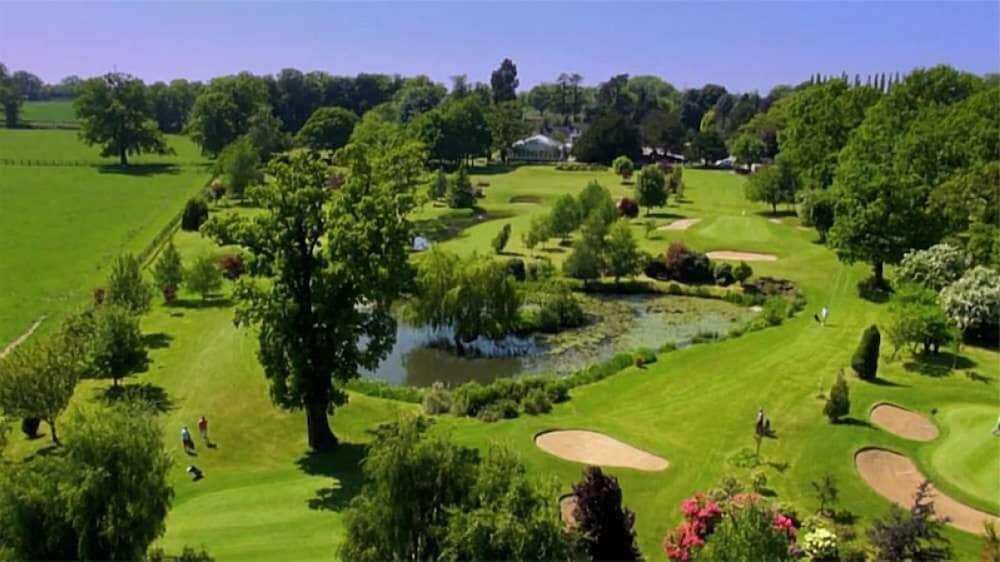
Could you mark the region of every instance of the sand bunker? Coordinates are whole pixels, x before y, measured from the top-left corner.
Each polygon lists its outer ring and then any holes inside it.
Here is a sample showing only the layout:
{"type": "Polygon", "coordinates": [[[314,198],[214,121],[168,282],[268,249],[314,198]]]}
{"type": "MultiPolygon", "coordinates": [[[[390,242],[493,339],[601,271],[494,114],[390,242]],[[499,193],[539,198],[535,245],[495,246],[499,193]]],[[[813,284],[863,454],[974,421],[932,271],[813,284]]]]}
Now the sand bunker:
{"type": "Polygon", "coordinates": [[[921,414],[887,403],[879,403],[871,410],[870,417],[872,422],[886,430],[901,437],[918,441],[930,441],[936,438],[939,433],[937,428],[931,421],[921,414]]]}
{"type": "Polygon", "coordinates": [[[592,465],[631,468],[647,471],[659,471],[670,467],[667,460],[636,448],[603,434],[585,430],[559,430],[546,432],[536,435],[535,442],[538,447],[547,452],[563,459],[592,465]]]}
{"type": "MultiPolygon", "coordinates": [[[[859,451],[855,457],[856,466],[861,476],[876,492],[908,510],[911,506],[914,495],[918,487],[925,479],[911,460],[904,456],[884,449],[870,448],[859,451]]],[[[1000,524],[1000,518],[965,505],[942,493],[932,487],[935,511],[938,515],[949,518],[949,524],[961,530],[975,534],[982,534],[985,521],[992,521],[996,524],[1000,524]]]]}
{"type": "Polygon", "coordinates": [[[542,198],[538,196],[528,195],[522,195],[518,196],[514,196],[509,199],[509,203],[515,204],[519,203],[530,204],[538,204],[542,203],[542,198]]]}
{"type": "Polygon", "coordinates": [[[770,254],[748,252],[730,251],[713,251],[706,254],[710,259],[748,261],[776,261],[777,257],[770,254]]]}
{"type": "Polygon", "coordinates": [[[657,230],[666,231],[674,231],[685,230],[702,220],[701,218],[693,218],[691,219],[682,219],[676,220],[666,225],[658,227],[657,230]]]}

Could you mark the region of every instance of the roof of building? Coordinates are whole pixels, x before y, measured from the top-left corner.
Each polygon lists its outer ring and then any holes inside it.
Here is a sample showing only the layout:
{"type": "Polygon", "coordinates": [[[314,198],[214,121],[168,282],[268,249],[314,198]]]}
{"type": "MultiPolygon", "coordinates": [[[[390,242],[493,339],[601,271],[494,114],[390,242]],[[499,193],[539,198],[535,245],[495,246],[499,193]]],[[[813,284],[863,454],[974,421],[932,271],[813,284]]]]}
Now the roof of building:
{"type": "Polygon", "coordinates": [[[554,148],[561,148],[563,144],[543,134],[538,134],[519,140],[513,143],[513,146],[521,146],[529,144],[542,144],[554,148]]]}

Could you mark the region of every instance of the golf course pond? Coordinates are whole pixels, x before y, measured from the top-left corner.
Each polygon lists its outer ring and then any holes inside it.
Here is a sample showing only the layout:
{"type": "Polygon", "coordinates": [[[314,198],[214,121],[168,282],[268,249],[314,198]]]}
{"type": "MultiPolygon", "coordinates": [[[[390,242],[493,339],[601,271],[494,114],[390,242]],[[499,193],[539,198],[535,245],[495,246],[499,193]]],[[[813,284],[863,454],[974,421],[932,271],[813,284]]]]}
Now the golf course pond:
{"type": "Polygon", "coordinates": [[[682,345],[696,335],[710,333],[723,334],[748,320],[753,314],[752,310],[725,301],[690,297],[645,294],[641,295],[607,295],[581,297],[589,320],[585,326],[555,334],[541,334],[524,337],[511,337],[499,342],[478,340],[469,344],[479,352],[469,357],[459,356],[439,343],[450,338],[450,332],[398,323],[396,345],[378,368],[364,376],[412,386],[430,386],[438,380],[450,386],[473,380],[484,383],[500,378],[531,374],[567,375],[589,365],[609,359],[616,353],[641,348],[656,349],[669,342],[676,342],[682,345]]]}

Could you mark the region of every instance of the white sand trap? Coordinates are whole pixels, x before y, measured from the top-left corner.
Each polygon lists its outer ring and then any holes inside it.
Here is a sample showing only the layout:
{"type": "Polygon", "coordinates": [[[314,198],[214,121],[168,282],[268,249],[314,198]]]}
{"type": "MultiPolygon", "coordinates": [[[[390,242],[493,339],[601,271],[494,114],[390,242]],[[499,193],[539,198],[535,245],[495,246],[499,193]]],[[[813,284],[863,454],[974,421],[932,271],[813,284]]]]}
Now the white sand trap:
{"type": "MultiPolygon", "coordinates": [[[[884,449],[870,448],[859,451],[855,457],[856,466],[862,478],[879,494],[906,509],[911,507],[914,495],[919,485],[926,479],[908,457],[884,449]]],[[[985,521],[991,521],[1000,525],[1000,518],[961,503],[931,487],[935,510],[938,515],[949,518],[949,524],[964,531],[975,534],[982,534],[985,521]]]]}
{"type": "Polygon", "coordinates": [[[686,230],[703,219],[699,218],[693,218],[691,219],[682,219],[676,220],[666,225],[658,227],[657,230],[666,231],[673,231],[686,230]]]}
{"type": "Polygon", "coordinates": [[[748,252],[730,251],[713,251],[706,254],[710,259],[744,261],[777,261],[777,257],[770,254],[748,252]]]}
{"type": "Polygon", "coordinates": [[[875,424],[892,433],[904,438],[919,441],[930,441],[936,438],[939,433],[937,427],[926,417],[915,412],[887,403],[879,403],[870,412],[871,421],[875,424]]]}
{"type": "Polygon", "coordinates": [[[631,468],[647,471],[660,471],[669,467],[669,462],[665,459],[633,447],[601,433],[581,430],[557,430],[538,434],[535,438],[536,445],[546,452],[563,459],[592,465],[631,468]]]}

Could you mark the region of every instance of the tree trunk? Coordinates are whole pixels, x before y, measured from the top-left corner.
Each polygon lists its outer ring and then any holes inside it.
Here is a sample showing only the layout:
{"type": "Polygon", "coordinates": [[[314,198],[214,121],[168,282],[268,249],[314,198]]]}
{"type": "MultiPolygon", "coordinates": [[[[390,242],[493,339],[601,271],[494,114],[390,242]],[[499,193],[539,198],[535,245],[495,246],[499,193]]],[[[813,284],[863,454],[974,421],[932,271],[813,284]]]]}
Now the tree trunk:
{"type": "Polygon", "coordinates": [[[876,260],[873,264],[873,276],[877,286],[882,287],[884,284],[884,262],[881,260],[876,260]]]}
{"type": "Polygon", "coordinates": [[[337,440],[330,427],[327,414],[327,404],[311,403],[305,404],[308,439],[309,447],[315,451],[328,451],[334,449],[337,444],[337,440]]]}
{"type": "Polygon", "coordinates": [[[456,353],[457,355],[461,356],[465,356],[465,349],[462,343],[462,338],[457,334],[453,337],[456,353]]]}
{"type": "Polygon", "coordinates": [[[51,431],[51,439],[53,444],[54,444],[60,447],[61,443],[58,437],[56,424],[54,420],[48,419],[46,421],[50,427],[51,431]]]}
{"type": "Polygon", "coordinates": [[[127,153],[126,149],[122,148],[120,151],[120,162],[121,166],[127,166],[128,164],[127,157],[127,153]]]}
{"type": "Polygon", "coordinates": [[[773,203],[772,201],[772,214],[776,214],[776,203],[773,203]]]}

